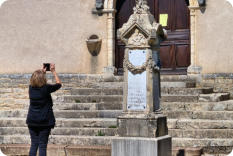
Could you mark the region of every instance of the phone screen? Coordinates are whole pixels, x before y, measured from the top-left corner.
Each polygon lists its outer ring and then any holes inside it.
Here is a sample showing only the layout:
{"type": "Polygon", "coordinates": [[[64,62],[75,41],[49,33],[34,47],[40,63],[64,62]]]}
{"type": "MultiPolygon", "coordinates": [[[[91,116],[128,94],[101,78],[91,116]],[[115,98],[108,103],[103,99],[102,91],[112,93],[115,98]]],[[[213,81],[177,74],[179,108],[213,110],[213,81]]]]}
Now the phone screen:
{"type": "Polygon", "coordinates": [[[46,67],[46,71],[50,71],[50,63],[44,63],[43,65],[45,69],[46,67]]]}

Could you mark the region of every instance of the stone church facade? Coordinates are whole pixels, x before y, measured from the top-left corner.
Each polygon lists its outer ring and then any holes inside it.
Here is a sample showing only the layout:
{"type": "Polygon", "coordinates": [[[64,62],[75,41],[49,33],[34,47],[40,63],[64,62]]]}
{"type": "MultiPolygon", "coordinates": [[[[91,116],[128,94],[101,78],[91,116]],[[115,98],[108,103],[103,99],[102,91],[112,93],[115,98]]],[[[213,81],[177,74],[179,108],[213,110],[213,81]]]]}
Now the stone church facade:
{"type": "MultiPolygon", "coordinates": [[[[116,29],[117,12],[117,7],[121,1],[113,0],[104,0],[102,8],[98,11],[96,9],[96,0],[90,0],[86,1],[82,0],[57,1],[51,0],[46,1],[30,0],[22,0],[18,1],[14,0],[8,0],[3,3],[0,9],[0,55],[0,74],[20,74],[31,73],[36,69],[41,68],[43,62],[55,62],[58,73],[89,74],[116,73],[117,69],[116,53],[117,37],[116,29]],[[87,42],[93,35],[98,37],[99,52],[97,56],[90,53],[88,49],[87,42]]],[[[231,27],[233,26],[233,8],[229,1],[224,0],[220,1],[211,0],[207,0],[205,6],[200,6],[197,0],[186,0],[188,10],[189,10],[188,18],[189,22],[189,46],[187,50],[189,53],[186,57],[185,72],[183,74],[197,77],[199,81],[204,85],[215,85],[215,89],[219,91],[232,91],[233,54],[232,52],[233,46],[233,31],[231,27]]],[[[180,58],[182,61],[184,53],[180,52],[180,58]]],[[[169,49],[164,49],[165,53],[169,53],[169,49]]],[[[121,55],[120,61],[123,59],[121,55]]]]}
{"type": "MultiPolygon", "coordinates": [[[[61,73],[71,73],[100,74],[107,70],[103,69],[114,69],[115,65],[115,45],[116,35],[115,31],[116,10],[117,0],[104,0],[103,8],[99,11],[103,15],[99,15],[94,11],[96,0],[82,1],[84,0],[58,1],[51,0],[47,1],[42,1],[34,0],[30,1],[26,0],[17,1],[13,0],[8,0],[0,7],[0,24],[1,28],[0,33],[1,37],[0,45],[1,61],[0,74],[23,73],[30,73],[36,69],[41,67],[41,64],[45,62],[55,62],[57,66],[57,70],[61,73]],[[93,56],[88,50],[86,40],[92,35],[97,35],[101,42],[100,52],[97,56],[93,56]]],[[[231,59],[233,56],[232,50],[233,46],[232,41],[233,31],[231,28],[233,24],[232,15],[233,9],[230,3],[225,0],[221,1],[207,0],[205,6],[199,6],[198,0],[189,0],[190,20],[190,64],[187,70],[189,74],[206,74],[229,73],[233,73],[233,63],[231,59]]]]}
{"type": "MultiPolygon", "coordinates": [[[[123,76],[111,76],[123,74],[122,66],[124,53],[124,44],[119,42],[117,30],[126,22],[133,9],[136,0],[6,0],[0,7],[0,124],[0,128],[11,127],[11,131],[0,131],[0,148],[6,144],[28,143],[29,140],[19,134],[27,135],[25,128],[25,113],[28,108],[29,101],[28,92],[28,84],[32,72],[42,67],[42,63],[54,62],[63,84],[63,88],[53,95],[58,122],[57,131],[54,132],[55,139],[51,139],[51,143],[69,144],[79,144],[85,142],[89,145],[100,143],[104,145],[109,145],[111,136],[115,136],[116,132],[114,128],[106,132],[106,136],[101,136],[99,140],[95,140],[97,135],[102,135],[98,130],[100,123],[108,128],[113,127],[117,128],[117,123],[113,121],[118,117],[122,110],[123,76]],[[85,136],[67,134],[72,138],[65,143],[62,134],[59,130],[63,128],[75,128],[76,124],[85,130],[85,125],[92,127],[96,130],[85,132],[85,136]],[[79,118],[87,118],[88,123],[83,122],[79,118]],[[95,118],[102,118],[95,125],[95,118]],[[84,128],[82,124],[77,124],[79,120],[84,123],[84,128]],[[16,130],[17,136],[12,136],[16,130]],[[62,122],[65,117],[67,121],[62,122]],[[107,120],[104,118],[113,118],[107,120]],[[73,118],[71,123],[70,118],[73,118]]],[[[174,140],[173,146],[198,146],[207,147],[207,152],[216,149],[213,153],[229,153],[232,149],[233,124],[232,120],[233,74],[233,52],[233,5],[227,0],[147,0],[156,21],[162,24],[168,35],[168,39],[161,43],[160,57],[162,70],[161,75],[162,108],[168,117],[168,127],[174,140]]],[[[47,76],[51,83],[51,75],[47,76]]]]}

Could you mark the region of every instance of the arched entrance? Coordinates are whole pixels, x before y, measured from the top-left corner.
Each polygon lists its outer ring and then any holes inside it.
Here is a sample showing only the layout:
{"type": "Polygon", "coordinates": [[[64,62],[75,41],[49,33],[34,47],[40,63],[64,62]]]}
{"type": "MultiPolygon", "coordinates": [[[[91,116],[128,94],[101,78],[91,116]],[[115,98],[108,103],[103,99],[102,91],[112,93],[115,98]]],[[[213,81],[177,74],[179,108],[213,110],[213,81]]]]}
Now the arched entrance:
{"type": "MultiPolygon", "coordinates": [[[[190,65],[190,14],[188,6],[187,7],[188,1],[186,0],[147,0],[150,7],[151,12],[154,16],[157,22],[162,22],[164,27],[168,33],[168,39],[164,42],[161,45],[160,55],[162,68],[162,73],[169,74],[186,74],[188,66],[190,65]]],[[[129,17],[133,12],[133,8],[135,5],[135,0],[117,0],[116,7],[117,12],[116,13],[116,17],[115,30],[121,28],[124,23],[126,23],[129,17]]],[[[118,70],[118,74],[122,74],[124,51],[124,45],[117,36],[117,32],[115,32],[115,42],[116,40],[115,47],[115,65],[118,70]]]]}

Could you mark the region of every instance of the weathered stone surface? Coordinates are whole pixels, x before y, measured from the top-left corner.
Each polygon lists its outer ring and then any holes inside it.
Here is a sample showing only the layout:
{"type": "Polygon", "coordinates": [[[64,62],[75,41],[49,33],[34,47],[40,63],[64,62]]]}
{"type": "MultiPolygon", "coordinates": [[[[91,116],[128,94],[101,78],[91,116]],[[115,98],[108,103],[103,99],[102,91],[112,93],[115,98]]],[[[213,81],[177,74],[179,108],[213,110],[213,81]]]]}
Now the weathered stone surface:
{"type": "Polygon", "coordinates": [[[150,156],[155,156],[153,155],[162,156],[171,156],[171,140],[170,136],[162,136],[164,137],[152,138],[145,138],[139,137],[141,138],[135,137],[120,137],[112,140],[112,156],[143,156],[141,155],[150,156]]]}
{"type": "Polygon", "coordinates": [[[230,99],[230,94],[228,93],[216,93],[212,94],[203,94],[199,95],[199,101],[202,102],[208,102],[206,101],[214,102],[228,100],[230,99]]]}
{"type": "MultiPolygon", "coordinates": [[[[83,136],[97,136],[101,135],[106,136],[115,136],[117,133],[117,129],[115,128],[102,128],[90,127],[86,127],[82,128],[78,127],[74,128],[76,127],[55,127],[51,132],[52,135],[65,135],[70,136],[68,135],[83,136]]],[[[0,135],[17,135],[15,134],[22,135],[29,135],[29,131],[27,127],[1,127],[0,130],[0,135]]]]}
{"type": "Polygon", "coordinates": [[[171,137],[186,138],[193,138],[195,135],[195,138],[226,138],[231,138],[232,134],[233,134],[233,130],[231,129],[190,129],[186,130],[182,129],[169,129],[169,134],[171,137]]]}
{"type": "Polygon", "coordinates": [[[76,95],[123,95],[123,89],[121,88],[102,88],[104,89],[98,88],[94,88],[96,89],[90,88],[78,88],[76,89],[71,89],[71,94],[76,95]]]}
{"type": "MultiPolygon", "coordinates": [[[[81,155],[86,156],[111,156],[111,147],[109,146],[85,146],[59,145],[48,144],[47,153],[47,155],[52,156],[64,156],[65,154],[65,153],[70,156],[77,156],[81,155]]],[[[3,153],[7,154],[9,156],[28,156],[30,145],[28,144],[9,144],[5,145],[0,145],[1,150],[2,148],[3,153]],[[11,155],[9,155],[13,153],[17,153],[18,154],[11,155]]]]}
{"type": "Polygon", "coordinates": [[[196,95],[162,95],[161,100],[163,102],[197,102],[198,100],[198,96],[196,95]]]}
{"type": "Polygon", "coordinates": [[[173,94],[178,95],[193,95],[206,94],[213,93],[213,88],[184,88],[168,87],[162,87],[161,89],[161,93],[167,95],[165,94],[175,95],[173,94]]]}
{"type": "Polygon", "coordinates": [[[118,132],[119,136],[126,137],[156,137],[163,136],[168,134],[167,124],[166,117],[162,115],[157,115],[150,117],[141,117],[139,116],[143,114],[134,114],[134,116],[132,115],[123,115],[118,117],[118,132]]]}
{"type": "Polygon", "coordinates": [[[107,102],[115,101],[114,102],[118,101],[116,102],[122,102],[123,98],[122,95],[74,95],[76,96],[73,95],[69,96],[64,96],[64,102],[69,102],[84,103],[100,102],[104,101],[107,102]]]}
{"type": "MultiPolygon", "coordinates": [[[[56,127],[103,127],[108,128],[112,126],[115,126],[115,128],[117,124],[117,120],[114,118],[93,118],[95,119],[90,118],[84,119],[86,118],[80,119],[73,119],[57,118],[56,121],[56,127]]],[[[26,127],[26,119],[24,118],[0,118],[0,126],[3,127],[26,127]]]]}
{"type": "Polygon", "coordinates": [[[172,142],[173,142],[172,146],[177,147],[197,147],[214,146],[232,146],[233,140],[233,139],[229,138],[230,139],[225,139],[219,138],[215,139],[211,138],[212,139],[205,138],[201,139],[191,138],[172,138],[172,142]]]}

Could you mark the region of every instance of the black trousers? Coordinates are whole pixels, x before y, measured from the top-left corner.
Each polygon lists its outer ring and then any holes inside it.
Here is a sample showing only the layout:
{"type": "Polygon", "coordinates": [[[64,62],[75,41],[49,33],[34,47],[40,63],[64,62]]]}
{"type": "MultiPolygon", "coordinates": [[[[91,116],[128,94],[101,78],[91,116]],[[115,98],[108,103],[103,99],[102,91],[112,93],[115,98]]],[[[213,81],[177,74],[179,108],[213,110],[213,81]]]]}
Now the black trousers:
{"type": "Polygon", "coordinates": [[[38,148],[39,146],[39,156],[46,156],[47,154],[47,147],[49,135],[51,131],[51,127],[34,127],[28,126],[31,140],[31,145],[30,149],[29,156],[36,156],[38,148]]]}

